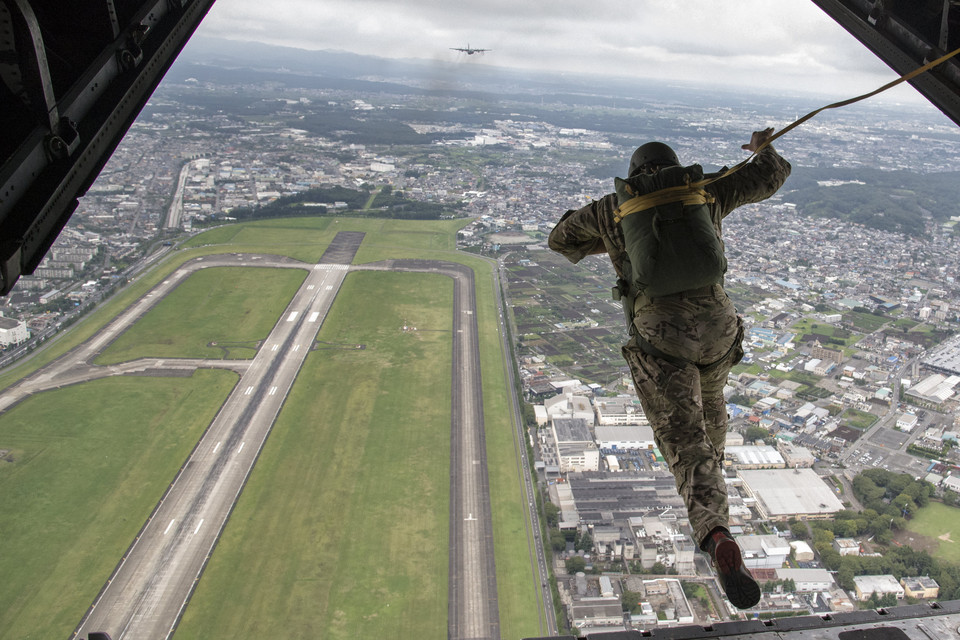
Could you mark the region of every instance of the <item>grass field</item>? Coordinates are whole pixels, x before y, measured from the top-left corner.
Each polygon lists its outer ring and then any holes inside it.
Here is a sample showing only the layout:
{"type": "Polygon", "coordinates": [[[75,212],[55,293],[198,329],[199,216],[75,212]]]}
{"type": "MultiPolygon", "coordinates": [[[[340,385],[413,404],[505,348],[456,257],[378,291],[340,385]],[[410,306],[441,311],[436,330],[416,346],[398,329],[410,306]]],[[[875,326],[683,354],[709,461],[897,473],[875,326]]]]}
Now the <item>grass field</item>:
{"type": "Polygon", "coordinates": [[[115,341],[96,360],[96,364],[107,365],[143,357],[178,357],[248,359],[255,357],[259,340],[265,339],[306,276],[306,270],[296,269],[241,268],[220,267],[198,270],[191,275],[115,341]]]}
{"type": "Polygon", "coordinates": [[[311,352],[181,625],[176,637],[213,639],[278,635],[301,638],[432,638],[446,635],[449,495],[450,394],[452,281],[444,276],[388,273],[348,274],[335,306],[317,338],[329,347],[311,352]],[[416,331],[402,331],[404,325],[417,327],[416,331]]]}
{"type": "Polygon", "coordinates": [[[0,610],[0,637],[23,639],[68,638],[238,379],[231,371],[197,371],[192,378],[107,378],[65,388],[28,399],[0,416],[0,448],[9,449],[14,462],[0,461],[0,610]]]}
{"type": "Polygon", "coordinates": [[[917,533],[933,541],[940,542],[935,550],[928,551],[933,557],[960,566],[960,509],[931,501],[927,506],[919,510],[916,516],[907,522],[909,531],[917,533]]]}
{"type": "MultiPolygon", "coordinates": [[[[443,636],[446,627],[449,400],[450,280],[426,274],[350,273],[319,338],[327,342],[354,341],[364,332],[367,350],[327,349],[311,353],[185,617],[177,637],[219,637],[193,616],[202,611],[219,619],[245,622],[235,637],[248,637],[253,624],[301,637],[411,637],[443,636]],[[375,334],[374,329],[397,330],[393,322],[424,325],[423,313],[442,316],[447,331],[375,334]],[[390,285],[390,300],[381,293],[381,280],[390,285]],[[413,511],[413,523],[402,520],[413,511]]],[[[80,342],[189,258],[217,253],[257,252],[316,262],[338,230],[367,232],[355,263],[394,258],[428,258],[461,262],[476,270],[486,433],[502,637],[516,638],[541,634],[537,613],[539,586],[532,572],[526,534],[527,527],[498,331],[490,261],[453,251],[455,231],[466,221],[414,222],[364,219],[296,218],[222,227],[200,235],[115,297],[31,361],[0,377],[0,385],[7,385],[80,342]]],[[[32,599],[49,607],[52,598],[81,589],[53,588],[40,578],[13,599],[15,586],[0,594],[0,622],[28,620],[20,612],[32,599]]],[[[94,595],[143,521],[141,517],[131,533],[117,534],[118,553],[104,552],[88,578],[94,595]]],[[[168,321],[189,335],[197,326],[217,324],[214,312],[184,321],[161,305],[149,313],[170,314],[144,334],[169,334],[168,321]]],[[[124,379],[128,384],[189,386],[219,403],[225,396],[203,373],[190,380],[124,379]]],[[[167,481],[174,476],[167,465],[136,449],[132,458],[148,468],[138,471],[167,481]]],[[[0,514],[0,536],[7,550],[8,535],[25,537],[11,549],[38,549],[23,529],[11,529],[0,514]]],[[[224,301],[210,300],[210,310],[245,304],[226,287],[209,282],[208,291],[223,291],[224,301]]],[[[79,614],[65,604],[62,622],[72,629],[94,596],[82,591],[79,614]]],[[[71,415],[73,400],[61,404],[59,392],[42,396],[55,415],[71,415]]],[[[113,430],[127,427],[133,418],[112,411],[97,416],[113,430]]],[[[108,355],[118,361],[146,354],[118,341],[108,355]]],[[[93,491],[89,503],[114,519],[114,502],[93,491]]],[[[142,500],[152,507],[162,492],[137,481],[142,500]]],[[[38,476],[20,475],[16,490],[33,495],[38,476]]],[[[192,336],[177,349],[217,340],[208,334],[192,336]]],[[[84,473],[71,468],[83,459],[60,460],[64,474],[84,473]]],[[[12,411],[0,417],[0,448],[9,448],[3,429],[12,411]]],[[[202,295],[204,287],[183,284],[184,295],[202,295]]],[[[179,400],[165,396],[159,405],[175,412],[179,400]]],[[[130,400],[126,406],[149,411],[153,405],[130,400]]],[[[52,505],[43,517],[57,521],[58,505],[52,505]]],[[[6,478],[0,462],[0,491],[6,478]]],[[[35,637],[62,637],[60,631],[35,637]]]]}

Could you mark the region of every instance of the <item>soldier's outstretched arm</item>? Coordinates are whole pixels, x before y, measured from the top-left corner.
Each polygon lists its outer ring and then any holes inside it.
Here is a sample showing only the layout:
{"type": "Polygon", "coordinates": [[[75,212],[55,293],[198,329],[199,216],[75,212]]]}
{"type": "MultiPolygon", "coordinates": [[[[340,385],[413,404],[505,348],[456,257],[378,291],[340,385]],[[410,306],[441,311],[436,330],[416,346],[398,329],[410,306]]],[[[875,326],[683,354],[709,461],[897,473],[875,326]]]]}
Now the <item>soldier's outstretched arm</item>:
{"type": "Polygon", "coordinates": [[[773,195],[783,184],[791,172],[791,164],[779,155],[772,145],[761,147],[772,135],[774,129],[771,128],[753,132],[750,142],[741,146],[745,150],[753,152],[760,149],[752,161],[735,173],[706,188],[715,195],[717,211],[722,218],[741,205],[759,202],[773,195]]]}
{"type": "Polygon", "coordinates": [[[548,245],[550,249],[563,255],[572,263],[577,263],[587,256],[606,252],[595,209],[596,202],[593,202],[577,210],[569,210],[564,214],[550,233],[548,240],[548,245]]]}

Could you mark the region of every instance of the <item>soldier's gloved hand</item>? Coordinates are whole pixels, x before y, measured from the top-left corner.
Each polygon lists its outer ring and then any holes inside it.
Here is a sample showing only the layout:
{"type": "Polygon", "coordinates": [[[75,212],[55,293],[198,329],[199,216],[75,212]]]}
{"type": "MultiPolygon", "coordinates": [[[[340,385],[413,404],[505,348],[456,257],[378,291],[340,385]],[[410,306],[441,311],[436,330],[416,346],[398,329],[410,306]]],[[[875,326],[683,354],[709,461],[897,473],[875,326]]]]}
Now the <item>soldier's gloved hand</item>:
{"type": "Polygon", "coordinates": [[[750,142],[747,144],[742,145],[742,149],[753,152],[757,151],[760,146],[762,146],[772,135],[775,130],[771,127],[764,130],[753,132],[750,142]]]}

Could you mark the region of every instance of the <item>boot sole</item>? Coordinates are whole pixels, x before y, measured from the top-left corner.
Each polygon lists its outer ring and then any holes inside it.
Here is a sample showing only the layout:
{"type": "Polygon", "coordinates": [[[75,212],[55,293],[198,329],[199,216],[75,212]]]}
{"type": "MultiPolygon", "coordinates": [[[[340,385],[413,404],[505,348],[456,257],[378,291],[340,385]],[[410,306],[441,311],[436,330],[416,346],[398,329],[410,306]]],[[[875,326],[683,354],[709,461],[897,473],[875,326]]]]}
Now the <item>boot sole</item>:
{"type": "Polygon", "coordinates": [[[715,565],[728,599],[735,606],[740,609],[747,609],[757,605],[761,598],[761,591],[759,585],[743,564],[739,547],[734,540],[725,540],[717,545],[714,553],[715,557],[715,565]],[[720,566],[733,568],[729,573],[721,570],[720,566]]]}

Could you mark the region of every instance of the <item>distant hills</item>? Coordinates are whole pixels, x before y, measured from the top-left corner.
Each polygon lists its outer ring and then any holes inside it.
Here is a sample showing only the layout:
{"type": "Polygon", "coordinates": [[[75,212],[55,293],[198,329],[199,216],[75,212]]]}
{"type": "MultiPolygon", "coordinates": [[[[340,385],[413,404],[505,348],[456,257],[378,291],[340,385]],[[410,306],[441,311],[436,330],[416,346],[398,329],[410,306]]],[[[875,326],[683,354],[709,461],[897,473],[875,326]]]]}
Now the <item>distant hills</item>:
{"type": "MultiPolygon", "coordinates": [[[[228,74],[222,77],[256,82],[264,78],[287,86],[378,89],[403,88],[405,93],[414,94],[515,99],[519,101],[557,101],[572,104],[602,104],[640,107],[653,101],[661,104],[675,102],[691,105],[716,106],[720,95],[725,106],[756,108],[758,97],[739,90],[705,89],[677,82],[643,81],[612,76],[551,73],[496,67],[473,60],[457,62],[421,59],[396,59],[334,51],[318,51],[206,37],[196,37],[189,42],[167,75],[170,80],[180,81],[203,74],[228,74]]],[[[773,106],[792,114],[797,108],[796,99],[763,97],[762,101],[768,113],[773,106]]],[[[801,99],[809,103],[809,96],[801,99]]]]}
{"type": "MultiPolygon", "coordinates": [[[[348,92],[451,98],[472,101],[471,108],[434,111],[408,106],[363,116],[361,123],[352,115],[317,104],[295,124],[322,136],[338,130],[352,130],[350,141],[364,143],[375,140],[390,144],[428,144],[444,134],[416,134],[401,121],[444,124],[455,122],[468,126],[491,126],[496,119],[540,121],[567,128],[602,130],[613,144],[627,148],[639,139],[712,138],[724,134],[724,121],[711,118],[692,132],[688,120],[721,106],[743,122],[755,113],[758,121],[790,122],[798,115],[823,105],[811,103],[810,96],[772,96],[606,77],[556,74],[505,69],[474,61],[394,59],[335,51],[316,51],[204,37],[192,39],[168,73],[167,81],[181,83],[190,78],[218,84],[275,86],[279,89],[324,89],[348,92]],[[662,113],[676,112],[674,117],[643,116],[654,103],[662,113]],[[577,106],[631,107],[636,109],[583,110],[577,106]]],[[[922,173],[861,168],[802,167],[797,163],[783,193],[805,215],[843,219],[874,228],[917,236],[924,235],[929,221],[942,223],[960,214],[960,173],[922,173]]],[[[202,108],[244,115],[273,112],[273,107],[257,96],[194,95],[189,99],[202,108]]],[[[856,105],[875,123],[886,121],[888,113],[903,116],[904,110],[877,103],[856,105]]],[[[622,157],[595,166],[589,174],[602,178],[621,170],[622,157]]],[[[911,133],[886,130],[883,138],[911,133]]]]}

